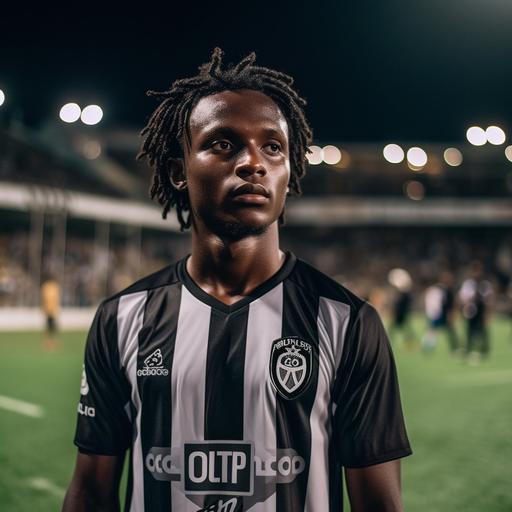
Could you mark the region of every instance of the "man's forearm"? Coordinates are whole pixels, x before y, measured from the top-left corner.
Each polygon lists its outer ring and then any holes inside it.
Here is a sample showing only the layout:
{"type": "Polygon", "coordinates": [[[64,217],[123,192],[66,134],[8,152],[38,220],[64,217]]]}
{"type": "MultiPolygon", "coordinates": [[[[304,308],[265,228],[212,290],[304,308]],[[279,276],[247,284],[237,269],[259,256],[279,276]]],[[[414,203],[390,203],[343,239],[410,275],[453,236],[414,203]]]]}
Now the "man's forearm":
{"type": "Polygon", "coordinates": [[[66,494],[63,505],[62,512],[120,512],[120,505],[118,497],[113,496],[106,500],[99,498],[94,491],[84,486],[80,486],[71,484],[66,494]]]}

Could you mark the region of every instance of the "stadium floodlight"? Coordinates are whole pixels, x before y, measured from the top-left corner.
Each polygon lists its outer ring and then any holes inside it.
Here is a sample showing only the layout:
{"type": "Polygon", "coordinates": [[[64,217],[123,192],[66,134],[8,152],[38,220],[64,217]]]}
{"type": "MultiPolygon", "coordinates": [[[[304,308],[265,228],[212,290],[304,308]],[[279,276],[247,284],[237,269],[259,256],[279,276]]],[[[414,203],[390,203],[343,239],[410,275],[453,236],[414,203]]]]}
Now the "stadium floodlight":
{"type": "Polygon", "coordinates": [[[505,155],[507,159],[511,162],[512,162],[512,145],[510,145],[505,148],[505,155]]]}
{"type": "Polygon", "coordinates": [[[505,133],[500,127],[496,126],[490,126],[485,130],[487,141],[494,145],[500,145],[504,143],[506,139],[505,133]]]}
{"type": "Polygon", "coordinates": [[[0,107],[5,101],[5,93],[0,88],[0,107]]]}
{"type": "Polygon", "coordinates": [[[387,144],[383,149],[383,155],[386,160],[391,163],[397,164],[403,161],[405,155],[403,149],[399,145],[395,144],[387,144]]]}
{"type": "Polygon", "coordinates": [[[454,167],[457,166],[461,165],[461,164],[463,160],[463,156],[461,152],[456,148],[451,147],[453,148],[447,148],[444,152],[444,159],[447,164],[454,167]]]}
{"type": "Polygon", "coordinates": [[[81,110],[79,105],[75,103],[68,103],[60,108],[59,116],[61,120],[67,123],[72,123],[76,121],[80,118],[81,110]]]}
{"type": "Polygon", "coordinates": [[[337,164],[342,159],[342,155],[340,150],[335,146],[331,145],[327,145],[322,148],[323,154],[323,160],[326,164],[333,165],[337,164]]]}
{"type": "Polygon", "coordinates": [[[319,146],[313,145],[308,148],[313,152],[311,153],[306,153],[306,156],[310,165],[317,165],[321,163],[323,160],[323,150],[319,146]]]}
{"type": "Polygon", "coordinates": [[[418,147],[411,147],[407,152],[407,160],[412,166],[417,167],[422,167],[426,165],[428,158],[426,152],[422,148],[418,147]]]}
{"type": "Polygon", "coordinates": [[[472,145],[479,146],[485,145],[487,141],[487,136],[485,130],[478,126],[472,126],[467,130],[466,135],[467,139],[472,145]]]}
{"type": "Polygon", "coordinates": [[[90,125],[94,125],[100,122],[103,116],[103,112],[101,108],[97,105],[87,105],[83,110],[81,115],[81,119],[84,124],[90,125]]]}

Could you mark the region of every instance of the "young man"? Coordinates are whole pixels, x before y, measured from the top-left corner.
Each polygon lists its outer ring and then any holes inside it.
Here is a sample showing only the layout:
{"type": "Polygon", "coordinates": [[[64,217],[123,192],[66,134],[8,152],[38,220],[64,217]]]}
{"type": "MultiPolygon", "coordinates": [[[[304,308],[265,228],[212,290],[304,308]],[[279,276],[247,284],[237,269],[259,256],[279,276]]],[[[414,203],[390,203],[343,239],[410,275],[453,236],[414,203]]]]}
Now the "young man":
{"type": "Polygon", "coordinates": [[[304,116],[305,101],[291,87],[293,79],[283,73],[254,65],[254,52],[235,65],[222,70],[222,50],[215,48],[210,62],[201,66],[197,77],[175,81],[168,92],[147,92],[164,98],[142,133],[147,135],[138,157],[147,156],[155,171],[151,193],[163,206],[163,218],[174,207],[183,228],[192,227],[192,254],[101,302],[88,337],[75,443],[79,449],[75,472],[65,500],[64,511],[119,510],[118,491],[124,453],[131,449],[126,506],[127,511],[294,512],[342,511],[342,470],[344,466],[353,511],[401,511],[399,458],[411,454],[402,414],[395,364],[382,322],[372,306],[293,255],[279,249],[278,224],[282,222],[287,194],[300,194],[299,181],[305,171],[307,150],[313,136],[304,116]]]}

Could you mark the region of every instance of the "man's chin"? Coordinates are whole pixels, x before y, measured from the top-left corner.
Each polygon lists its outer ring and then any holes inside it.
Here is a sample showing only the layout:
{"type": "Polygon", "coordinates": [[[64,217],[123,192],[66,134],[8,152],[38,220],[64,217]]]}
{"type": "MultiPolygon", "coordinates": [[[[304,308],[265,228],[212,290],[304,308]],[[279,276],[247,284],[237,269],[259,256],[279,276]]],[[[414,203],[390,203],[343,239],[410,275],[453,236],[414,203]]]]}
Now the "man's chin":
{"type": "Polygon", "coordinates": [[[261,223],[250,224],[237,221],[229,221],[218,219],[209,219],[207,225],[208,229],[221,238],[226,240],[235,241],[252,236],[259,236],[265,233],[269,229],[269,224],[261,223]]]}

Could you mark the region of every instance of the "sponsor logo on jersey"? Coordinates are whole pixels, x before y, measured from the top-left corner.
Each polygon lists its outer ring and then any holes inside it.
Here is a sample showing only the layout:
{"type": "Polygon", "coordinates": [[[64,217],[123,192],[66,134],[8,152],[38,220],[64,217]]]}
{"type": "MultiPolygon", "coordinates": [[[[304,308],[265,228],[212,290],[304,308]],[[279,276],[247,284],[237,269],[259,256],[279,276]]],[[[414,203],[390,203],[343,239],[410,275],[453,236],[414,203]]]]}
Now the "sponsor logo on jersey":
{"type": "Polygon", "coordinates": [[[310,342],[295,336],[291,336],[273,340],[270,359],[270,372],[272,383],[281,396],[287,399],[292,399],[296,398],[304,392],[310,380],[313,366],[313,346],[310,342]]]}
{"type": "Polygon", "coordinates": [[[263,449],[258,456],[254,452],[253,443],[241,441],[202,441],[204,442],[186,443],[182,449],[165,447],[151,447],[145,458],[145,467],[157,481],[183,481],[184,492],[188,494],[250,495],[254,486],[253,480],[277,483],[291,483],[305,468],[305,461],[296,451],[290,448],[267,451],[263,449]]]}
{"type": "Polygon", "coordinates": [[[145,461],[146,468],[153,476],[156,480],[165,481],[179,481],[181,478],[179,469],[173,466],[173,458],[171,455],[171,450],[167,447],[152,447],[146,456],[145,461]]]}
{"type": "Polygon", "coordinates": [[[249,495],[253,493],[254,470],[253,457],[253,447],[252,443],[226,441],[222,442],[210,442],[188,443],[184,444],[184,457],[183,480],[185,493],[192,494],[249,495]]]}
{"type": "Polygon", "coordinates": [[[81,380],[80,394],[84,396],[88,394],[89,390],[85,368],[85,365],[83,365],[83,368],[81,380]]]}
{"type": "Polygon", "coordinates": [[[164,368],[163,363],[163,359],[160,347],[159,349],[157,349],[149,356],[144,360],[144,368],[137,370],[137,376],[167,376],[169,373],[168,369],[164,368]]]}
{"type": "Polygon", "coordinates": [[[238,504],[238,498],[232,498],[226,501],[222,499],[218,500],[215,504],[210,505],[207,507],[199,509],[197,512],[234,512],[238,504]]]}

